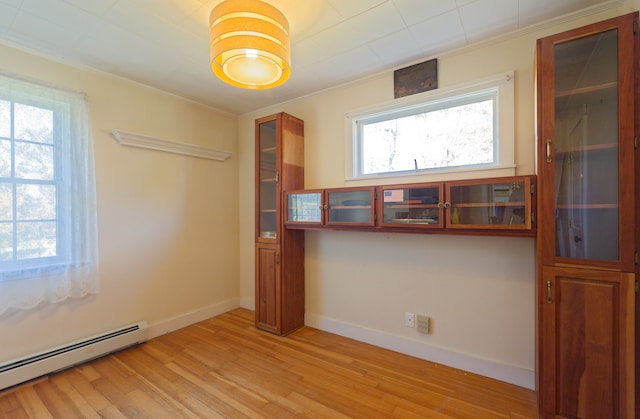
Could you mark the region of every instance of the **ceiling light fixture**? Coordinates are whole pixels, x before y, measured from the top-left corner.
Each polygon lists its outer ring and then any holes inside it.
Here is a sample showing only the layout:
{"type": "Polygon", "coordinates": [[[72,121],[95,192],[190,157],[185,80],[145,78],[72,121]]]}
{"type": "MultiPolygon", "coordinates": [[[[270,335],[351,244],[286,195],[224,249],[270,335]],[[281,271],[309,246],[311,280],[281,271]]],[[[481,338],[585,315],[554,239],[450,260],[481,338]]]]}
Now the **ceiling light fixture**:
{"type": "Polygon", "coordinates": [[[289,27],[286,17],[276,8],[260,0],[225,0],[212,9],[210,16],[210,45],[211,67],[214,74],[226,83],[242,88],[251,89],[266,89],[278,86],[286,82],[290,75],[290,50],[289,27]]]}

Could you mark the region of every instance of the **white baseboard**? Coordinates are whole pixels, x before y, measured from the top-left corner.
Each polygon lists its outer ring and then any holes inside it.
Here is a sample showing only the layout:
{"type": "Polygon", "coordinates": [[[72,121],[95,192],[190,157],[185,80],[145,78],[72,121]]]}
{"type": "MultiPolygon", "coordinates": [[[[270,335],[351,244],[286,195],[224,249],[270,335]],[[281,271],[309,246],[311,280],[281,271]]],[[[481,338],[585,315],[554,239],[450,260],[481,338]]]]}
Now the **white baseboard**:
{"type": "Polygon", "coordinates": [[[208,306],[168,319],[155,323],[149,326],[149,339],[160,336],[165,334],[224,313],[240,307],[240,303],[239,299],[235,298],[208,306]]]}
{"type": "Polygon", "coordinates": [[[488,377],[530,389],[535,389],[535,371],[509,365],[503,364],[450,350],[392,334],[347,323],[317,315],[306,313],[305,318],[305,325],[384,348],[415,357],[484,376],[488,377]]]}
{"type": "Polygon", "coordinates": [[[253,298],[247,298],[241,297],[240,302],[240,307],[251,311],[255,311],[255,299],[253,298]]]}

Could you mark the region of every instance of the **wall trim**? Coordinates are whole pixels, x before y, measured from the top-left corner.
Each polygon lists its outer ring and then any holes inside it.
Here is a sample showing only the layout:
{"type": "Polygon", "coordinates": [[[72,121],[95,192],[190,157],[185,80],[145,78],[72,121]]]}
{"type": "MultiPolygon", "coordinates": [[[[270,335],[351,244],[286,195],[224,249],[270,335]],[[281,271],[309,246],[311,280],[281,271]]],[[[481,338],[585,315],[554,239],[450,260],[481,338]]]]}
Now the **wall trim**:
{"type": "Polygon", "coordinates": [[[196,310],[189,312],[151,324],[149,327],[149,339],[151,339],[165,334],[211,318],[235,309],[239,307],[239,298],[234,298],[228,300],[200,308],[196,310]]]}
{"type": "Polygon", "coordinates": [[[535,389],[535,371],[511,365],[502,364],[493,360],[486,359],[454,351],[415,340],[381,331],[367,328],[314,314],[306,313],[305,318],[305,325],[370,344],[425,360],[470,372],[509,383],[529,389],[535,389]]]}
{"type": "Polygon", "coordinates": [[[255,311],[255,299],[253,298],[241,297],[240,302],[240,307],[251,311],[255,311]]]}
{"type": "Polygon", "coordinates": [[[113,130],[112,134],[120,145],[149,149],[166,152],[202,158],[219,161],[226,161],[231,155],[231,153],[216,150],[204,147],[178,142],[149,136],[117,130],[113,130]]]}

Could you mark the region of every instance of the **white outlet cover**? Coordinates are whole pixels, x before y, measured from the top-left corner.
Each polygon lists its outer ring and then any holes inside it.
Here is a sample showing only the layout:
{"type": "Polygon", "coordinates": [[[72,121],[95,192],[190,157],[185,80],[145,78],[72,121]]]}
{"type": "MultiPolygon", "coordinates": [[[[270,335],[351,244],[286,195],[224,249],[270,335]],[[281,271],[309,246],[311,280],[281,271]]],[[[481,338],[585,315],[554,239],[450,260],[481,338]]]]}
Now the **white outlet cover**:
{"type": "Polygon", "coordinates": [[[410,328],[414,328],[415,326],[415,314],[413,313],[406,312],[405,315],[405,326],[410,328]]]}

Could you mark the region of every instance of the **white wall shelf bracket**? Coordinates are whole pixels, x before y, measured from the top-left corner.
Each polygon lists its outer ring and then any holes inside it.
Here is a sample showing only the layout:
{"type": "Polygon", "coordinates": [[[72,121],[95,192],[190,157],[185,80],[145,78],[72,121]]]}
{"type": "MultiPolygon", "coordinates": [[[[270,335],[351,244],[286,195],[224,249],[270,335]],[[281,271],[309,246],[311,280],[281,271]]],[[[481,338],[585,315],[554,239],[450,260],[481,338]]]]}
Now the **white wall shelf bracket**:
{"type": "Polygon", "coordinates": [[[112,134],[120,145],[137,147],[178,154],[219,161],[226,161],[231,155],[231,153],[216,150],[204,147],[167,140],[144,135],[126,132],[118,130],[113,130],[112,134]]]}

